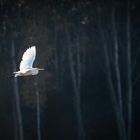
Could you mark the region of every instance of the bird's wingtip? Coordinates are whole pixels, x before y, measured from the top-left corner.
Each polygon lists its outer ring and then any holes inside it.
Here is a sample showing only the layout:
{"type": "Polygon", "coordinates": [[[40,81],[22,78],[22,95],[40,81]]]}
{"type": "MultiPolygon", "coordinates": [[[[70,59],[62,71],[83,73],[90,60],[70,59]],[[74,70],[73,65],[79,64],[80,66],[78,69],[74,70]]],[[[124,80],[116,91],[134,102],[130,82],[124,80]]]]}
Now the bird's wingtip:
{"type": "Polygon", "coordinates": [[[31,48],[36,48],[35,44],[34,46],[29,47],[31,48]]]}
{"type": "Polygon", "coordinates": [[[30,49],[34,51],[36,50],[36,46],[31,46],[30,49]]]}

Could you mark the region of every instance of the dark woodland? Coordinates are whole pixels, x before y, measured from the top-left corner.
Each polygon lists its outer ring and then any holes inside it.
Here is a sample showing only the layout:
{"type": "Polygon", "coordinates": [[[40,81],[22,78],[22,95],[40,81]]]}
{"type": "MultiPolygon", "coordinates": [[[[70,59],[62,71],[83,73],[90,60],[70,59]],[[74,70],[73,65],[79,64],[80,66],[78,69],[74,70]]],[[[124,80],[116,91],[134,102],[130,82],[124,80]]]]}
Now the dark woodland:
{"type": "Polygon", "coordinates": [[[82,1],[67,0],[0,0],[0,140],[140,140],[140,136],[139,132],[140,128],[140,65],[140,19],[139,0],[80,0],[82,1]],[[26,49],[35,45],[37,49],[37,55],[33,66],[38,67],[45,68],[45,71],[41,71],[38,75],[34,76],[20,77],[14,77],[13,72],[18,70],[23,53],[26,49]]]}

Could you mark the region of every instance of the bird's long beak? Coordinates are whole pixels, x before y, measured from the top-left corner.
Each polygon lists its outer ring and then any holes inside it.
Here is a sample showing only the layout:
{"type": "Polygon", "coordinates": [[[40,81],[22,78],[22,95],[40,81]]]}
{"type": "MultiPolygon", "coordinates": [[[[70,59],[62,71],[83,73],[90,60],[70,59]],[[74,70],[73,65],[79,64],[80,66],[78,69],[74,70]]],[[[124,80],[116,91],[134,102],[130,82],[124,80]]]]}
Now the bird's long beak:
{"type": "Polygon", "coordinates": [[[38,70],[46,70],[43,68],[38,68],[38,70]]]}

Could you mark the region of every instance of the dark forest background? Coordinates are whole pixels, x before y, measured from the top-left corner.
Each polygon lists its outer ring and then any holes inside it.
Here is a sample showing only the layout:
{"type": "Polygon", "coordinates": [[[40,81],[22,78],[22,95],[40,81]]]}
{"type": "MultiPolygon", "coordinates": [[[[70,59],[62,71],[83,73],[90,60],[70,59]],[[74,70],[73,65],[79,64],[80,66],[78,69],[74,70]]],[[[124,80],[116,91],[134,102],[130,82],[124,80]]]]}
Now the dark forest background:
{"type": "Polygon", "coordinates": [[[100,140],[104,139],[111,140],[139,140],[140,136],[139,132],[140,128],[140,113],[139,109],[140,103],[140,86],[140,31],[140,13],[138,0],[83,0],[79,1],[69,0],[15,0],[0,0],[0,139],[7,140],[100,140]],[[36,67],[46,68],[41,72],[36,76],[22,77],[13,78],[13,71],[17,71],[24,51],[34,44],[37,49],[37,56],[34,65],[36,67]]]}

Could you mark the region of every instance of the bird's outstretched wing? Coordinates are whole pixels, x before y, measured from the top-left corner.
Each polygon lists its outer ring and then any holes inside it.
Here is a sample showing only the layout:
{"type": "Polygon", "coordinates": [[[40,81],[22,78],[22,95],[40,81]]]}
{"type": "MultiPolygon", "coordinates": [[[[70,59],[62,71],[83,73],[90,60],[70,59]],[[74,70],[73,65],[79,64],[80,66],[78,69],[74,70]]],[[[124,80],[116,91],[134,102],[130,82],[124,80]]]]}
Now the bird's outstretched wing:
{"type": "Polygon", "coordinates": [[[33,46],[29,48],[24,52],[21,63],[20,64],[20,71],[27,69],[33,68],[32,67],[32,66],[36,56],[36,48],[37,47],[33,46]]]}

